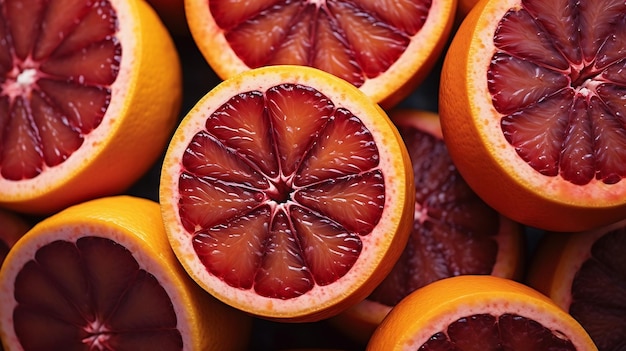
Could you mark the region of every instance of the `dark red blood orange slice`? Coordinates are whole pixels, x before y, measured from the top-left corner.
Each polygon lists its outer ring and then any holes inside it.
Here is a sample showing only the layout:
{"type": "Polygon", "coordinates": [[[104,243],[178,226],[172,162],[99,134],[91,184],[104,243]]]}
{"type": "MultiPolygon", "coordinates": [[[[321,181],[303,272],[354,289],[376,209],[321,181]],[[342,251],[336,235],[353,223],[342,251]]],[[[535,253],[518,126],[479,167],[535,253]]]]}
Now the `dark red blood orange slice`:
{"type": "Polygon", "coordinates": [[[375,101],[386,107],[390,107],[409,95],[414,88],[429,74],[444,48],[451,30],[456,8],[456,0],[350,1],[331,0],[317,1],[286,1],[282,0],[226,1],[187,0],[185,8],[190,30],[201,52],[219,76],[225,79],[248,69],[277,64],[289,64],[310,66],[327,71],[357,86],[375,101]]]}
{"type": "Polygon", "coordinates": [[[472,191],[459,174],[451,160],[442,137],[439,118],[434,112],[409,109],[395,109],[388,114],[396,125],[407,147],[413,165],[415,200],[414,222],[411,236],[401,257],[391,272],[367,299],[334,318],[333,324],[353,338],[365,344],[375,329],[394,306],[413,291],[440,279],[460,275],[491,275],[512,279],[521,279],[523,274],[525,245],[522,226],[499,214],[487,205],[472,191]]]}
{"type": "Polygon", "coordinates": [[[617,350],[626,345],[626,288],[624,288],[626,279],[626,258],[623,253],[626,246],[626,221],[621,221],[611,225],[588,231],[573,233],[547,233],[538,244],[537,252],[531,261],[528,277],[528,284],[554,300],[556,304],[571,314],[589,333],[600,351],[617,350]]]}
{"type": "Polygon", "coordinates": [[[284,66],[278,65],[247,71],[222,83],[212,90],[188,113],[175,133],[164,159],[160,187],[160,196],[167,232],[175,252],[189,273],[201,286],[224,302],[261,317],[286,321],[311,321],[331,316],[363,299],[383,279],[398,258],[407,240],[413,215],[412,173],[406,149],[395,127],[384,112],[356,87],[324,71],[304,66],[284,66]]]}
{"type": "Polygon", "coordinates": [[[181,104],[181,68],[175,47],[167,31],[155,13],[144,1],[130,0],[91,1],[87,0],[65,1],[6,0],[0,3],[0,144],[0,204],[19,211],[48,214],[83,200],[122,192],[141,177],[161,154],[174,127],[181,104]]]}
{"type": "Polygon", "coordinates": [[[0,335],[6,350],[242,350],[246,347],[250,325],[249,317],[219,302],[197,286],[184,271],[171,250],[162,224],[159,205],[153,201],[126,196],[97,199],[70,207],[38,223],[14,245],[0,271],[0,335]]]}
{"type": "Polygon", "coordinates": [[[556,231],[578,231],[612,223],[623,218],[626,210],[626,129],[623,116],[625,112],[624,45],[626,41],[626,3],[618,0],[595,1],[589,0],[575,1],[508,0],[480,2],[460,27],[447,53],[441,78],[440,107],[444,136],[455,164],[470,186],[489,204],[504,215],[530,226],[556,231]]]}
{"type": "Polygon", "coordinates": [[[373,335],[367,347],[368,351],[412,350],[429,351],[460,350],[526,350],[541,351],[556,350],[573,351],[577,350],[596,351],[596,347],[587,333],[579,323],[547,297],[523,284],[508,279],[487,275],[462,275],[439,280],[413,292],[395,306],[373,335]]]}

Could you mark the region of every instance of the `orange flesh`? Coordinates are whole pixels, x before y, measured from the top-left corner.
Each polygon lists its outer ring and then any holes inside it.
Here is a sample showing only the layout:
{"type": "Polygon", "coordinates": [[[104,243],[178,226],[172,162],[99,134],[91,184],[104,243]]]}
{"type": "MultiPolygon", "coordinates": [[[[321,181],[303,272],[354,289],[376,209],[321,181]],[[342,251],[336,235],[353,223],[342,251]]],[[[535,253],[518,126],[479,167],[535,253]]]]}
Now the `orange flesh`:
{"type": "Polygon", "coordinates": [[[428,341],[418,348],[419,351],[446,351],[453,350],[472,351],[495,350],[555,350],[572,351],[577,350],[572,343],[558,334],[551,331],[535,321],[515,314],[504,314],[497,317],[489,314],[479,314],[461,318],[448,326],[446,331],[439,332],[433,335],[428,341]]]}
{"type": "Polygon", "coordinates": [[[626,60],[622,49],[626,46],[626,3],[617,0],[603,1],[586,0],[580,1],[560,0],[556,1],[522,0],[520,9],[510,9],[501,20],[494,35],[495,50],[487,78],[495,109],[502,114],[501,125],[503,134],[520,156],[536,171],[548,176],[559,176],[576,185],[585,185],[595,179],[608,184],[619,183],[626,175],[626,130],[624,95],[626,91],[626,60]]]}
{"type": "Polygon", "coordinates": [[[433,281],[448,277],[464,274],[491,274],[499,250],[495,237],[499,229],[499,215],[474,194],[460,176],[450,158],[443,140],[409,126],[398,126],[399,131],[409,150],[415,176],[416,208],[413,232],[401,257],[385,280],[379,285],[368,299],[393,307],[403,298],[413,291],[433,281]]]}
{"type": "Polygon", "coordinates": [[[356,86],[361,86],[366,79],[373,78],[386,71],[406,49],[412,36],[422,28],[430,10],[432,0],[339,1],[335,0],[314,1],[260,0],[245,2],[229,0],[225,1],[209,1],[210,10],[218,26],[224,30],[225,37],[236,54],[251,68],[274,64],[295,64],[311,66],[324,70],[348,81],[356,86]]]}
{"type": "Polygon", "coordinates": [[[56,349],[60,350],[81,349],[97,350],[114,349],[143,349],[182,350],[182,337],[176,326],[177,319],[167,294],[154,276],[140,267],[132,255],[126,248],[111,240],[95,236],[85,236],[74,242],[60,240],[46,244],[37,251],[34,259],[26,263],[18,274],[15,281],[15,296],[17,305],[13,313],[15,332],[25,350],[56,349]]]}
{"type": "Polygon", "coordinates": [[[183,225],[192,237],[196,252],[208,271],[231,286],[243,289],[254,289],[259,295],[280,299],[288,299],[302,295],[317,285],[331,284],[347,273],[356,261],[362,249],[361,236],[369,234],[379,221],[385,202],[384,178],[378,167],[379,154],[372,136],[357,117],[345,109],[336,107],[329,99],[313,88],[296,84],[281,84],[264,91],[252,91],[235,95],[208,117],[205,131],[195,134],[182,159],[183,171],[179,179],[179,212],[183,225]]]}
{"type": "Polygon", "coordinates": [[[626,227],[605,234],[595,242],[591,248],[591,257],[582,264],[572,283],[572,302],[569,308],[570,313],[588,332],[600,350],[616,350],[623,346],[626,329],[626,258],[623,251],[626,246],[626,227]]]}
{"type": "Polygon", "coordinates": [[[109,1],[75,1],[71,3],[33,1],[29,0],[10,0],[0,3],[0,176],[10,180],[32,179],[47,168],[59,165],[81,146],[85,137],[100,124],[109,104],[111,92],[109,87],[116,79],[121,58],[121,47],[115,36],[117,29],[116,14],[109,1]]]}

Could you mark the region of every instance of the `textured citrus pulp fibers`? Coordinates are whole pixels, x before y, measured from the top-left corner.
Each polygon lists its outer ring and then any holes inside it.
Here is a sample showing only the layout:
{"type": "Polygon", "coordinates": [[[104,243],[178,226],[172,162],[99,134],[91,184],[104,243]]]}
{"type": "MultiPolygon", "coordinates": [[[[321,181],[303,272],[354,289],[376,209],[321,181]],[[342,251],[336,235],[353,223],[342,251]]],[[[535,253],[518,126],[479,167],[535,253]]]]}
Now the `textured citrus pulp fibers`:
{"type": "Polygon", "coordinates": [[[122,192],[144,174],[162,153],[177,121],[181,101],[182,75],[178,56],[169,34],[153,10],[142,0],[72,1],[45,1],[8,0],[0,2],[0,127],[3,131],[0,137],[0,204],[23,212],[50,213],[86,199],[122,192]]]}
{"type": "Polygon", "coordinates": [[[415,110],[397,109],[388,113],[398,129],[409,151],[413,167],[415,187],[415,209],[412,233],[404,252],[392,271],[368,298],[333,319],[334,324],[349,335],[363,343],[367,342],[371,334],[391,309],[403,298],[413,291],[434,281],[452,276],[470,274],[487,274],[514,279],[522,279],[524,239],[522,226],[500,215],[484,203],[465,183],[452,163],[443,140],[438,116],[431,112],[415,110]]]}
{"type": "Polygon", "coordinates": [[[224,302],[258,316],[281,321],[312,321],[331,316],[366,297],[390,270],[407,242],[413,215],[413,181],[408,154],[399,134],[385,113],[364,94],[352,85],[324,71],[309,67],[280,65],[250,70],[223,82],[204,96],[182,121],[175,133],[164,158],[160,187],[160,198],[167,232],[174,250],[188,272],[201,286],[224,302]]]}
{"type": "Polygon", "coordinates": [[[562,308],[570,313],[588,332],[601,351],[618,350],[626,345],[626,256],[626,220],[598,229],[575,233],[547,233],[538,244],[537,252],[531,263],[528,278],[528,284],[554,300],[562,308]]]}
{"type": "Polygon", "coordinates": [[[542,294],[527,286],[508,279],[486,275],[467,275],[447,278],[432,283],[413,292],[395,306],[370,339],[367,350],[430,350],[522,350],[545,351],[551,350],[592,351],[597,350],[590,337],[577,321],[542,294]]]}
{"type": "Polygon", "coordinates": [[[224,79],[251,68],[277,64],[292,64],[310,66],[322,69],[346,80],[357,86],[375,101],[386,107],[391,107],[408,95],[428,74],[440,56],[450,34],[456,10],[456,0],[349,1],[333,0],[311,0],[289,1],[283,0],[227,1],[185,0],[185,8],[190,31],[201,52],[218,75],[224,79]]]}
{"type": "Polygon", "coordinates": [[[6,349],[15,350],[235,350],[244,348],[250,328],[249,317],[217,301],[194,283],[180,265],[172,251],[163,228],[159,205],[150,200],[126,196],[117,196],[93,200],[75,205],[41,221],[19,240],[9,254],[0,272],[0,336],[6,349]]]}
{"type": "Polygon", "coordinates": [[[9,251],[19,238],[27,232],[31,225],[23,218],[16,214],[4,209],[0,209],[0,267],[9,251]]]}
{"type": "Polygon", "coordinates": [[[626,3],[622,1],[580,1],[505,0],[480,2],[461,25],[446,55],[441,76],[440,111],[444,136],[455,164],[468,183],[484,200],[498,211],[519,222],[543,229],[558,231],[578,231],[612,223],[623,218],[626,207],[626,127],[623,115],[626,110],[623,100],[626,93],[625,56],[623,49],[626,42],[626,3]]]}

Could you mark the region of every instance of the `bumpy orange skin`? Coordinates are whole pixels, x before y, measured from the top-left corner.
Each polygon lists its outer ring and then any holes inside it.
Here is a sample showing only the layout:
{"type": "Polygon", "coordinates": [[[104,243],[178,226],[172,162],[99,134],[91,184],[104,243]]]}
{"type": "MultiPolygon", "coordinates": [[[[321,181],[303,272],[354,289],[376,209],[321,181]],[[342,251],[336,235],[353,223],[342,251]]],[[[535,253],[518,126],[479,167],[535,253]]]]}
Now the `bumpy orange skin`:
{"type": "Polygon", "coordinates": [[[38,214],[49,214],[86,200],[108,195],[120,194],[126,190],[144,174],[157,160],[162,153],[178,119],[182,100],[182,72],[177,51],[167,30],[152,8],[144,0],[110,0],[118,15],[120,29],[117,34],[122,43],[123,51],[118,77],[111,87],[112,91],[111,102],[100,126],[85,136],[84,144],[60,165],[46,169],[36,178],[17,181],[11,181],[0,178],[0,205],[20,212],[38,214]]]}
{"type": "Polygon", "coordinates": [[[536,172],[517,155],[514,149],[505,139],[499,125],[501,116],[493,107],[487,85],[487,70],[494,50],[493,35],[497,24],[506,11],[519,5],[519,0],[500,1],[482,1],[475,5],[459,28],[450,46],[443,63],[439,96],[440,102],[439,106],[444,137],[453,160],[466,181],[485,202],[509,218],[532,227],[553,231],[581,231],[608,224],[623,218],[626,211],[626,180],[610,186],[594,179],[586,186],[577,186],[559,177],[547,177],[536,172]]]}
{"type": "Polygon", "coordinates": [[[511,312],[534,320],[551,330],[556,331],[571,341],[577,350],[596,351],[596,347],[587,333],[571,316],[559,308],[553,301],[530,287],[511,280],[490,276],[475,276],[467,275],[443,279],[432,283],[414,292],[401,301],[389,314],[375,332],[367,346],[367,351],[416,350],[434,334],[445,329],[451,323],[462,317],[483,313],[499,315],[503,313],[511,312]]]}

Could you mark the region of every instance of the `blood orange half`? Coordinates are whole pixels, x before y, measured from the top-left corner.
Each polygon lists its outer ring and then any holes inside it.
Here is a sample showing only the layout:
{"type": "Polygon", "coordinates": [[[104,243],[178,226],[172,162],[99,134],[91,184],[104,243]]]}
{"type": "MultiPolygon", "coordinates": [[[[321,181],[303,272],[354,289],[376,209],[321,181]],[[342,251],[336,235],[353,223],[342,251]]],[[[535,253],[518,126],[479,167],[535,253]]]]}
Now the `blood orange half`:
{"type": "Polygon", "coordinates": [[[185,8],[190,31],[204,57],[219,76],[226,79],[245,70],[273,64],[290,64],[310,66],[327,71],[357,86],[375,101],[386,107],[391,107],[410,94],[415,87],[428,75],[441,54],[450,34],[456,10],[456,0],[349,1],[337,0],[323,0],[287,1],[283,0],[227,1],[185,0],[185,8]]]}
{"type": "Polygon", "coordinates": [[[83,200],[123,192],[150,168],[162,153],[176,123],[181,103],[182,74],[178,56],[169,34],[153,10],[143,0],[65,1],[4,0],[0,4],[0,146],[0,205],[24,212],[48,214],[83,200]]]}
{"type": "Polygon", "coordinates": [[[212,350],[242,350],[246,347],[251,324],[248,316],[219,302],[195,284],[180,265],[172,251],[163,228],[159,205],[153,201],[127,196],[117,196],[93,200],[72,206],[38,223],[18,241],[9,254],[0,272],[0,337],[7,350],[212,350]]]}
{"type": "Polygon", "coordinates": [[[418,350],[422,351],[469,350],[521,350],[544,351],[552,350],[575,351],[597,351],[596,347],[589,336],[579,323],[545,296],[525,285],[508,279],[486,275],[473,276],[466,275],[447,278],[432,283],[413,292],[395,306],[373,335],[367,347],[368,351],[418,350]]]}
{"type": "Polygon", "coordinates": [[[160,197],[166,228],[174,251],[190,275],[206,290],[228,304],[258,316],[281,321],[312,321],[331,316],[365,298],[392,268],[406,244],[413,218],[413,181],[409,156],[398,132],[385,113],[356,87],[324,71],[309,67],[277,65],[250,70],[223,82],[202,98],[183,120],[175,133],[164,158],[160,187],[160,197]]]}
{"type": "Polygon", "coordinates": [[[626,255],[626,220],[593,230],[575,233],[547,233],[538,244],[537,253],[532,259],[528,276],[528,284],[554,300],[556,304],[571,314],[589,333],[600,351],[618,350],[626,345],[626,255]]]}
{"type": "Polygon", "coordinates": [[[412,233],[404,252],[392,271],[368,298],[332,319],[333,324],[357,341],[365,344],[374,330],[394,306],[402,299],[415,290],[437,280],[457,275],[482,274],[521,280],[523,272],[525,244],[522,226],[499,214],[487,205],[471,190],[458,173],[449,156],[442,135],[438,115],[432,112],[409,109],[396,109],[389,112],[390,117],[399,130],[411,158],[414,176],[415,210],[412,233]]]}
{"type": "Polygon", "coordinates": [[[557,231],[580,231],[611,223],[623,218],[626,208],[626,132],[624,96],[626,89],[624,44],[626,40],[626,2],[619,0],[544,1],[540,0],[481,1],[461,25],[447,53],[441,74],[440,107],[444,136],[455,164],[468,183],[489,204],[504,215],[530,226],[557,231]]]}

